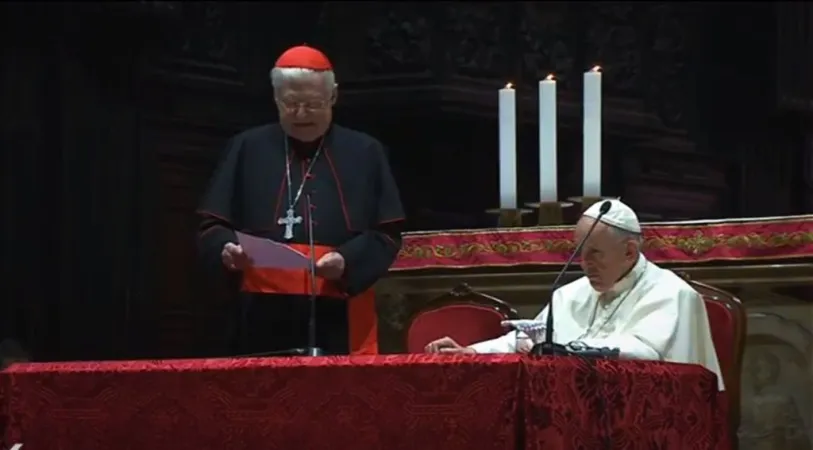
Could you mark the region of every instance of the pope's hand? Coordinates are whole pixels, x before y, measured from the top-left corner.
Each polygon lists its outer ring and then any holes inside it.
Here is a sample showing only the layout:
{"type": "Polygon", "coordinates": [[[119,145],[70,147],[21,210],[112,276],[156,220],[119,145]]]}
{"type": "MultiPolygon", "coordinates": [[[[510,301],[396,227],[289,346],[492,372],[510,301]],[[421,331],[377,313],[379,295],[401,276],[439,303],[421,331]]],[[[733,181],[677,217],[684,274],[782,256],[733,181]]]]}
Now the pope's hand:
{"type": "Polygon", "coordinates": [[[460,345],[450,337],[443,337],[428,344],[425,348],[425,352],[430,353],[466,354],[472,354],[476,353],[474,349],[464,347],[460,345]]]}
{"type": "Polygon", "coordinates": [[[221,258],[224,265],[227,269],[235,271],[242,270],[251,265],[251,261],[247,254],[243,250],[241,246],[233,243],[228,243],[224,245],[221,254],[221,258]]]}
{"type": "Polygon", "coordinates": [[[316,264],[316,271],[317,275],[323,278],[334,281],[339,279],[343,276],[345,268],[345,261],[342,255],[336,252],[330,252],[321,257],[316,264]]]}

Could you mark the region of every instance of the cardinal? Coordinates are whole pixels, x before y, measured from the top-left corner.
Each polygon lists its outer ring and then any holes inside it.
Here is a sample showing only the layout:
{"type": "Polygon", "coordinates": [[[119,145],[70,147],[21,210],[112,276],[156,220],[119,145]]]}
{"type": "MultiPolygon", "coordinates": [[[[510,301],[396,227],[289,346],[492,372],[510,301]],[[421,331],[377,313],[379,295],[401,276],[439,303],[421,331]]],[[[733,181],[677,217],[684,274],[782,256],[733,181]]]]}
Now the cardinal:
{"type": "Polygon", "coordinates": [[[238,134],[229,140],[200,205],[199,248],[202,259],[213,273],[224,272],[239,293],[233,351],[237,354],[269,353],[310,347],[310,294],[315,294],[316,346],[326,354],[377,354],[377,323],[372,285],[387,273],[400,250],[404,213],[384,146],[370,135],[334,124],[332,111],[337,100],[338,86],[332,64],[324,53],[304,44],[289,49],[280,56],[269,73],[280,122],[263,125],[238,134]],[[236,231],[283,243],[311,257],[311,238],[316,275],[314,293],[309,270],[257,267],[239,242],[236,231]]]}

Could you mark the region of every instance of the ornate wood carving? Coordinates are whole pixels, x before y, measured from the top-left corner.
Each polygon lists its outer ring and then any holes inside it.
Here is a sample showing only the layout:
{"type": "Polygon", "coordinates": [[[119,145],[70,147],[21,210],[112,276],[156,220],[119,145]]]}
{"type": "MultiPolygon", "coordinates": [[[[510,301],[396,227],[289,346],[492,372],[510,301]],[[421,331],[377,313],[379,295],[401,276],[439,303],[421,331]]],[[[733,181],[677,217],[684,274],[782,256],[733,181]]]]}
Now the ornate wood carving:
{"type": "Polygon", "coordinates": [[[454,80],[461,77],[485,80],[502,80],[516,78],[518,66],[514,60],[514,54],[510,47],[515,43],[511,34],[515,7],[506,8],[504,3],[488,2],[480,3],[443,4],[443,22],[440,26],[443,34],[435,34],[435,40],[445,43],[448,57],[447,63],[454,80]]]}
{"type": "MultiPolygon", "coordinates": [[[[386,96],[407,104],[441,108],[455,103],[467,105],[460,113],[496,115],[495,89],[510,80],[518,84],[523,121],[536,121],[536,82],[552,71],[560,81],[560,113],[566,122],[580,117],[581,73],[593,65],[600,64],[606,69],[606,118],[609,133],[617,132],[616,124],[625,133],[637,129],[645,133],[673,131],[681,138],[692,109],[692,73],[685,56],[691,49],[691,31],[695,24],[685,8],[663,1],[640,7],[582,3],[519,3],[511,5],[484,2],[470,5],[424,5],[418,8],[408,2],[394,6],[354,5],[355,13],[369,25],[366,62],[360,61],[352,51],[332,55],[338,66],[348,67],[340,62],[347,58],[367,66],[363,70],[353,69],[353,90],[343,96],[343,102],[363,109],[381,103],[383,93],[374,81],[385,77],[393,83],[408,83],[397,92],[387,91],[386,96]],[[415,82],[418,75],[438,80],[442,84],[429,93],[423,84],[415,82]]],[[[335,25],[332,34],[338,39],[347,27],[335,25]]]]}
{"type": "Polygon", "coordinates": [[[370,4],[366,45],[367,62],[366,67],[366,76],[374,78],[384,76],[388,77],[401,76],[427,75],[431,73],[431,23],[423,8],[417,8],[410,2],[383,5],[370,4]]]}
{"type": "Polygon", "coordinates": [[[813,325],[810,321],[810,304],[800,304],[798,299],[782,299],[768,293],[754,293],[744,290],[748,311],[748,334],[743,369],[741,405],[741,424],[739,432],[740,448],[766,448],[809,449],[813,444],[813,430],[810,425],[813,399],[813,325]],[[776,303],[769,302],[773,298],[776,303]],[[790,307],[789,303],[797,303],[790,307]]]}
{"type": "Polygon", "coordinates": [[[163,49],[162,55],[152,62],[150,71],[160,76],[171,77],[190,78],[218,84],[244,86],[242,68],[246,47],[243,38],[240,10],[233,5],[222,2],[207,1],[203,2],[184,3],[181,14],[182,18],[174,29],[166,37],[169,45],[163,49]]]}
{"type": "Polygon", "coordinates": [[[379,351],[389,353],[399,352],[403,346],[402,336],[409,318],[415,310],[414,301],[409,297],[404,288],[398,281],[386,279],[381,281],[375,286],[376,300],[376,308],[378,316],[379,351]]]}
{"type": "Polygon", "coordinates": [[[73,8],[85,12],[100,14],[104,14],[106,17],[117,16],[124,18],[143,17],[166,18],[177,18],[183,7],[189,5],[179,1],[150,1],[140,0],[136,1],[115,3],[93,3],[89,2],[72,5],[73,8]]]}
{"type": "Polygon", "coordinates": [[[521,82],[534,83],[552,73],[556,76],[558,87],[566,91],[572,91],[581,85],[580,74],[583,68],[580,53],[580,43],[577,30],[582,29],[577,12],[578,6],[574,3],[543,3],[522,2],[519,8],[519,18],[517,48],[517,53],[521,59],[521,82]]]}
{"type": "Polygon", "coordinates": [[[621,156],[620,172],[624,201],[634,206],[645,220],[675,220],[700,217],[708,218],[725,217],[727,200],[731,199],[732,193],[729,183],[730,166],[724,161],[708,155],[702,156],[687,148],[684,141],[668,139],[660,139],[642,145],[624,152],[621,156]]]}

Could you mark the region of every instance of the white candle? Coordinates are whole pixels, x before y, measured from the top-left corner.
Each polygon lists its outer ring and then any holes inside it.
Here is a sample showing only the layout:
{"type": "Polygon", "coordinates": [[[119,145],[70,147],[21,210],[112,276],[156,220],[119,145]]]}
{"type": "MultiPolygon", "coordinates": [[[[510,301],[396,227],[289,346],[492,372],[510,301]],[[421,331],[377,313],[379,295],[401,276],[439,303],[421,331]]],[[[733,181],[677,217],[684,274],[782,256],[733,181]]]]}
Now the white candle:
{"type": "Polygon", "coordinates": [[[557,87],[552,74],[545,79],[539,82],[539,146],[540,202],[558,202],[557,183],[557,87]]]}
{"type": "Polygon", "coordinates": [[[516,95],[511,83],[499,91],[499,165],[500,209],[517,209],[516,159],[516,95]]]}
{"type": "Polygon", "coordinates": [[[601,197],[601,171],[602,167],[601,154],[601,126],[602,116],[601,109],[602,75],[598,65],[584,74],[584,85],[583,100],[584,104],[583,141],[583,197],[601,197]]]}

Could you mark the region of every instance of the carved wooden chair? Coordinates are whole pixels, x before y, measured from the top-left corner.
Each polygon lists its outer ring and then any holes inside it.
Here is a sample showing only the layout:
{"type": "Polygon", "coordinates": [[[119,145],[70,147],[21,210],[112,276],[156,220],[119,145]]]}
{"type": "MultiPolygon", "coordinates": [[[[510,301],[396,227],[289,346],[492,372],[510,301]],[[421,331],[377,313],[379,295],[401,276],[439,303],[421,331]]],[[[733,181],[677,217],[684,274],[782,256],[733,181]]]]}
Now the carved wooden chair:
{"type": "Polygon", "coordinates": [[[506,332],[500,323],[504,320],[514,320],[518,318],[517,311],[505,302],[494,297],[474,291],[465,283],[454,288],[450,292],[432,300],[412,316],[407,325],[406,336],[406,348],[409,353],[421,353],[428,343],[448,335],[461,345],[466,346],[473,343],[498,337],[506,332]]]}
{"type": "Polygon", "coordinates": [[[704,299],[711,329],[712,337],[723,375],[728,412],[730,437],[733,448],[737,449],[737,432],[740,422],[741,374],[745,347],[747,320],[745,309],[740,300],[728,292],[703,283],[691,280],[686,274],[680,274],[704,299]]]}

